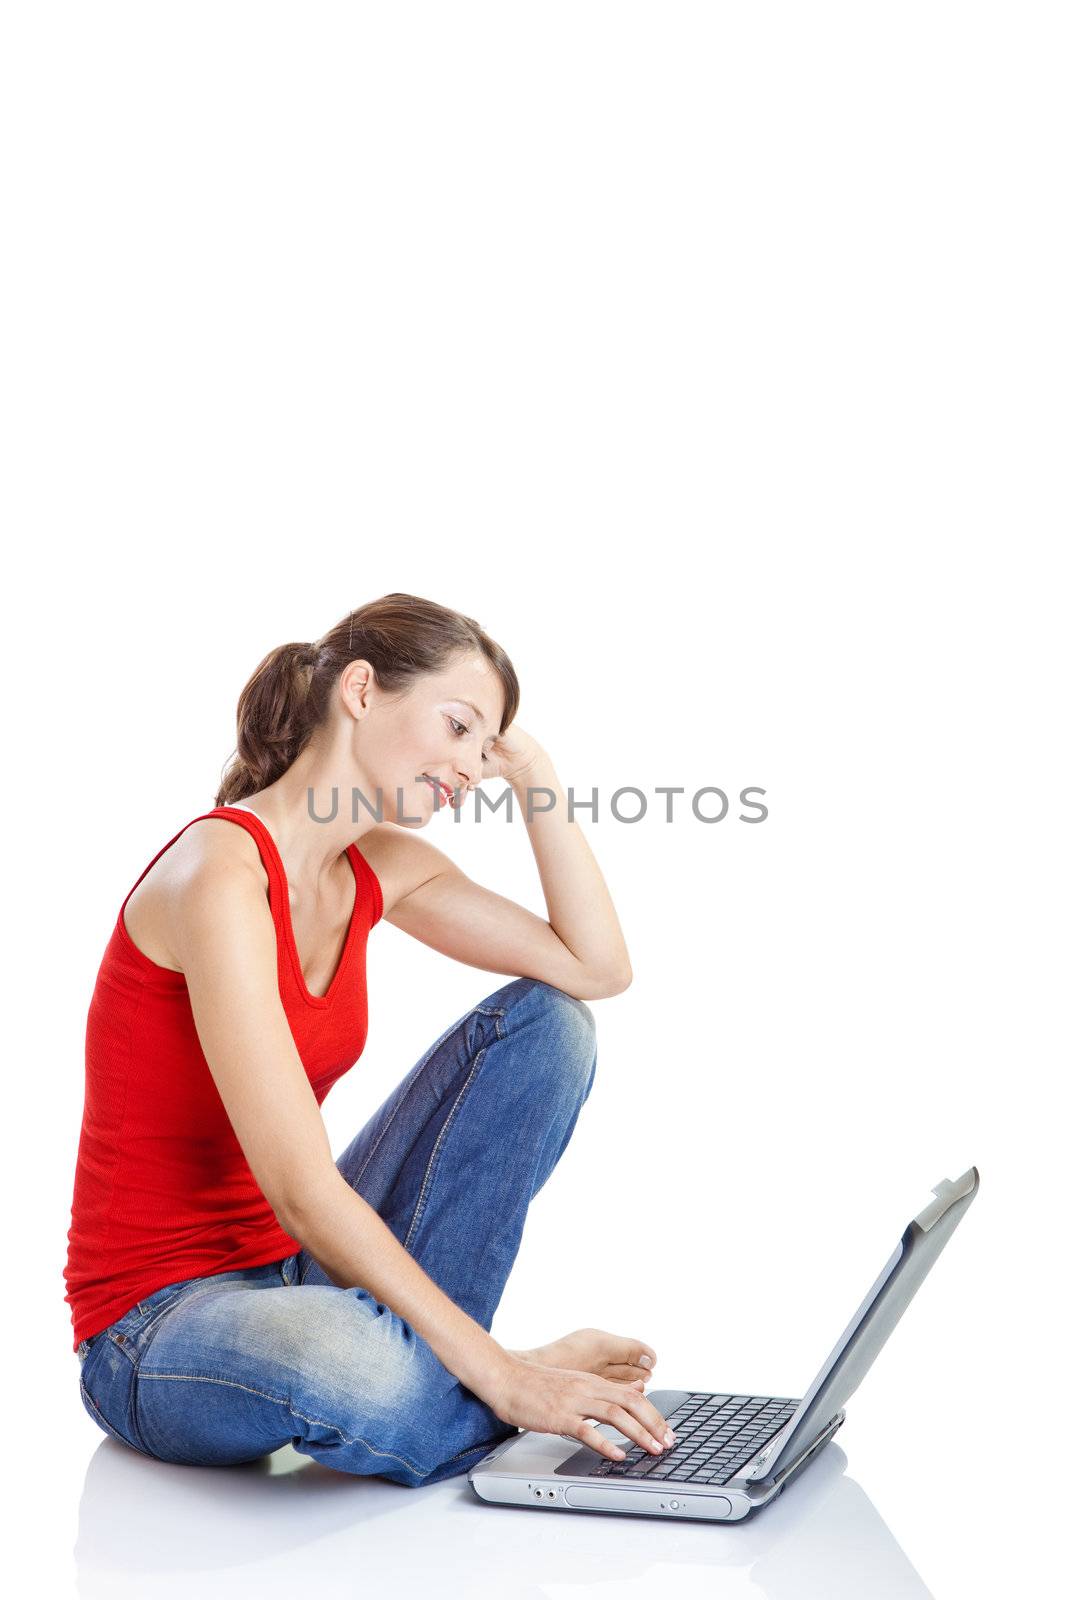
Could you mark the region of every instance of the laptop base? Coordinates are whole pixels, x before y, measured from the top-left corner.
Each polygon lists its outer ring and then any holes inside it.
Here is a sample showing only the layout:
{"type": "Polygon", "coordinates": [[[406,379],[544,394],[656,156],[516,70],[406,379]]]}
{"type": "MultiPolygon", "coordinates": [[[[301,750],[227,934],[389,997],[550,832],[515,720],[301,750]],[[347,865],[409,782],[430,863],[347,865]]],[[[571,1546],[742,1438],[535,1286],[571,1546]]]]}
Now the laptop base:
{"type": "MultiPolygon", "coordinates": [[[[820,1452],[845,1419],[842,1411],[803,1455],[773,1480],[746,1481],[739,1476],[720,1486],[661,1480],[632,1480],[562,1474],[559,1467],[576,1457],[575,1440],[556,1435],[526,1431],[508,1440],[476,1464],[466,1475],[477,1495],[487,1502],[538,1509],[668,1517],[722,1522],[742,1520],[774,1499],[786,1484],[820,1452]]],[[[649,1393],[648,1398],[666,1416],[687,1391],[666,1390],[649,1393]]],[[[606,1423],[597,1428],[606,1440],[628,1446],[633,1442],[606,1423]]]]}

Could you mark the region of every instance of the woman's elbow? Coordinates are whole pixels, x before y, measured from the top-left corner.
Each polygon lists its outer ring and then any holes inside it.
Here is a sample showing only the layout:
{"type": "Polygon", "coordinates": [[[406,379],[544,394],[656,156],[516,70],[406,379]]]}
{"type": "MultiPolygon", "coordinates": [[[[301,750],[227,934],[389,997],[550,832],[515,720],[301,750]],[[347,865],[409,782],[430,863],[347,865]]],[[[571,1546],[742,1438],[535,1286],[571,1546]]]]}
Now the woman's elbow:
{"type": "Polygon", "coordinates": [[[584,999],[598,999],[610,997],[619,994],[629,987],[632,981],[632,971],[628,963],[624,967],[590,979],[588,986],[580,997],[584,999]]]}

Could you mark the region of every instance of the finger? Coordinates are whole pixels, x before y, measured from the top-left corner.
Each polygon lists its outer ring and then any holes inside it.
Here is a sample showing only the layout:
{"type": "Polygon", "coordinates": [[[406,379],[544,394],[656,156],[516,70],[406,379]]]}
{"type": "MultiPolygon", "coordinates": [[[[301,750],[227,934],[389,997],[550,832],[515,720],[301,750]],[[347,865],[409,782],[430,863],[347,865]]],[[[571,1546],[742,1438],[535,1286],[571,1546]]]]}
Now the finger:
{"type": "Polygon", "coordinates": [[[631,1382],[635,1380],[647,1382],[650,1376],[649,1370],[641,1366],[613,1363],[605,1366],[601,1375],[610,1380],[622,1382],[631,1382]]]}
{"type": "Polygon", "coordinates": [[[621,1394],[625,1397],[620,1403],[627,1404],[637,1417],[658,1441],[665,1442],[670,1429],[666,1419],[652,1402],[635,1387],[624,1387],[621,1394]]]}
{"type": "Polygon", "coordinates": [[[616,1392],[616,1398],[608,1402],[602,1419],[630,1437],[643,1448],[658,1455],[668,1443],[668,1425],[655,1406],[634,1387],[625,1387],[616,1392]]]}
{"type": "Polygon", "coordinates": [[[596,1419],[588,1418],[578,1423],[573,1434],[565,1436],[572,1438],[608,1459],[617,1460],[625,1457],[626,1451],[612,1441],[605,1439],[596,1426],[596,1419]]]}

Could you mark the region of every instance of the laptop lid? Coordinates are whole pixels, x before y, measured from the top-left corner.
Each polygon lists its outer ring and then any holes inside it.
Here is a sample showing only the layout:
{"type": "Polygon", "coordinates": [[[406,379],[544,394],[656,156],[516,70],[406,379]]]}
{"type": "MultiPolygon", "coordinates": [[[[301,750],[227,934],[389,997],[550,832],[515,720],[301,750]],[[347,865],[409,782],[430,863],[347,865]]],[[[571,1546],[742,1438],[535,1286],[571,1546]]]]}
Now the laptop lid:
{"type": "Polygon", "coordinates": [[[933,1188],[935,1198],[908,1226],[886,1264],[782,1433],[753,1461],[744,1474],[745,1480],[761,1480],[783,1471],[810,1446],[858,1387],[976,1194],[979,1181],[977,1167],[971,1168],[954,1181],[944,1180],[933,1188]]]}

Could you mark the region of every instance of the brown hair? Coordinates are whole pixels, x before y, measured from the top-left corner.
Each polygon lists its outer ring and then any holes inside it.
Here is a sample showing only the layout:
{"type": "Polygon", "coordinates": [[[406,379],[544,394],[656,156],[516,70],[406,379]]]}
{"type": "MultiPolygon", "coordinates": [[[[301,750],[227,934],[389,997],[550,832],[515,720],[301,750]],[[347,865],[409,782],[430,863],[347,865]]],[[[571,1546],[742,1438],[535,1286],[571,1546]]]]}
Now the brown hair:
{"type": "Polygon", "coordinates": [[[306,746],[314,731],[327,720],[333,686],[348,663],[363,658],[373,666],[380,687],[387,692],[402,690],[418,674],[442,670],[454,653],[479,650],[497,671],[505,696],[501,733],[513,722],[519,702],[518,678],[506,653],[474,619],[449,608],[406,593],[392,593],[352,611],[316,643],[279,645],[262,660],[240,694],[237,710],[237,747],[224,771],[215,806],[227,805],[260,791],[283,774],[306,746]]]}

